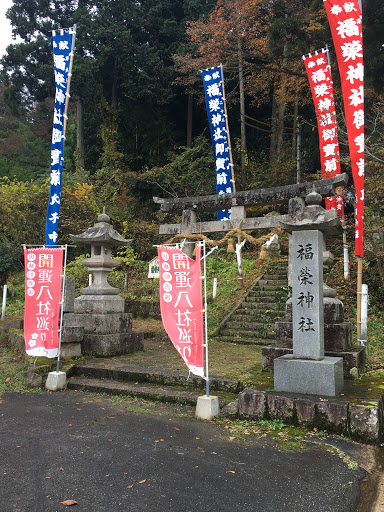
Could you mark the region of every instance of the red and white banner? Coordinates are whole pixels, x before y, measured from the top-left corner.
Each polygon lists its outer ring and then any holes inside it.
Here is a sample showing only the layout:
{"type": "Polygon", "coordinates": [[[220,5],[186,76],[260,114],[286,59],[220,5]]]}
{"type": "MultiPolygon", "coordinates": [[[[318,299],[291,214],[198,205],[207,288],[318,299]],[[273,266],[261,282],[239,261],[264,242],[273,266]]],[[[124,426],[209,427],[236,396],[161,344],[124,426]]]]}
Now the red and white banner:
{"type": "Polygon", "coordinates": [[[363,258],[364,191],[364,77],[362,31],[362,17],[360,8],[357,0],[323,0],[331,30],[339,68],[344,104],[352,171],[356,196],[355,223],[355,255],[363,258]]]}
{"type": "MultiPolygon", "coordinates": [[[[327,49],[322,49],[311,54],[303,56],[304,63],[306,68],[316,112],[318,128],[322,178],[328,178],[333,177],[340,174],[339,148],[336,115],[335,109],[332,79],[327,57],[327,49]]],[[[326,209],[336,209],[339,216],[343,217],[343,197],[338,194],[333,197],[325,198],[326,209]]]]}
{"type": "Polygon", "coordinates": [[[50,358],[58,356],[59,348],[59,337],[58,333],[60,306],[63,263],[63,248],[34,248],[24,250],[25,274],[25,297],[24,330],[25,345],[27,354],[33,356],[44,356],[50,358]]]}
{"type": "Polygon", "coordinates": [[[164,327],[173,344],[192,373],[204,377],[204,351],[202,289],[200,258],[201,250],[200,246],[196,246],[196,260],[191,259],[178,248],[167,246],[159,246],[158,250],[160,281],[160,306],[162,319],[164,327]]]}

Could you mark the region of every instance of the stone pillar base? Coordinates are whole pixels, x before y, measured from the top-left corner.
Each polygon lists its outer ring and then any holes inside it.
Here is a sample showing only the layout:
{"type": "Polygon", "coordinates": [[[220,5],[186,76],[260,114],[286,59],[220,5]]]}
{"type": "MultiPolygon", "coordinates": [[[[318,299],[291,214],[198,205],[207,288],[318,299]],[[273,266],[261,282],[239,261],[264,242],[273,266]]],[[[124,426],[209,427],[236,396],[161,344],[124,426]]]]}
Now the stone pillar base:
{"type": "Polygon", "coordinates": [[[343,360],[339,357],[325,357],[321,360],[300,359],[294,358],[290,355],[285,355],[274,360],[274,387],[276,391],[281,391],[326,396],[336,396],[340,391],[344,384],[343,369],[343,360]]]}
{"type": "Polygon", "coordinates": [[[51,391],[57,391],[66,389],[67,383],[66,377],[66,373],[62,371],[57,372],[55,371],[53,372],[49,372],[48,376],[46,381],[45,388],[51,391]]]}
{"type": "Polygon", "coordinates": [[[204,395],[198,397],[195,413],[195,417],[199,419],[207,420],[211,420],[220,414],[219,400],[217,396],[208,396],[204,395]]]}
{"type": "Polygon", "coordinates": [[[141,350],[144,348],[143,341],[144,334],[140,332],[131,332],[124,333],[106,334],[99,334],[85,333],[83,340],[81,343],[82,349],[82,353],[85,355],[91,355],[108,356],[126,354],[132,353],[137,350],[141,350]]]}

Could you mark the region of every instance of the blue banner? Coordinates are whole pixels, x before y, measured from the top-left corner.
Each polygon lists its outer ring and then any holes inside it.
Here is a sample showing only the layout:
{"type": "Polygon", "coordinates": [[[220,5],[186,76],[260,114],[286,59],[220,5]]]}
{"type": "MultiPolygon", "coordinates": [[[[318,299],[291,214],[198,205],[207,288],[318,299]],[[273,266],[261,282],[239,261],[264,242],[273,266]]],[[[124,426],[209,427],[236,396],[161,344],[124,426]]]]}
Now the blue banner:
{"type": "MultiPolygon", "coordinates": [[[[214,155],[216,171],[216,194],[222,194],[231,193],[235,190],[232,176],[232,166],[229,133],[227,127],[227,119],[225,106],[224,83],[222,71],[222,67],[218,66],[201,71],[204,86],[206,105],[214,155]]],[[[218,211],[218,220],[229,220],[231,211],[227,209],[218,211]]]]}
{"type": "Polygon", "coordinates": [[[67,99],[69,95],[67,91],[68,87],[72,40],[72,34],[65,32],[58,32],[52,36],[51,41],[53,52],[55,80],[56,87],[52,139],[51,154],[50,193],[47,212],[45,237],[46,237],[46,246],[57,247],[59,215],[61,199],[62,174],[64,155],[64,129],[65,107],[67,99]]]}

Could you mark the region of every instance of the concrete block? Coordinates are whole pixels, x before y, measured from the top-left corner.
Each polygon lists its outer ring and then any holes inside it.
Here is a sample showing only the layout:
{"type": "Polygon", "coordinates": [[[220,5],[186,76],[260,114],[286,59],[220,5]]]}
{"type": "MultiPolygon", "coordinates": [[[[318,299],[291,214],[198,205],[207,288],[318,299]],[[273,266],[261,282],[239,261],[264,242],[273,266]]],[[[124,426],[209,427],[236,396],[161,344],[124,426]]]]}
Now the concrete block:
{"type": "Polygon", "coordinates": [[[262,347],[262,371],[267,372],[274,372],[274,360],[279,357],[284,356],[282,355],[292,354],[292,348],[288,348],[278,347],[275,344],[271,345],[262,347]]]}
{"type": "Polygon", "coordinates": [[[225,416],[237,416],[239,412],[239,403],[237,398],[235,401],[228,404],[222,408],[222,415],[225,416]]]}
{"type": "Polygon", "coordinates": [[[366,406],[362,405],[354,406],[350,406],[349,413],[349,429],[351,437],[357,440],[374,443],[376,443],[380,440],[382,417],[383,413],[381,401],[377,400],[378,401],[372,401],[366,406]]]}
{"type": "Polygon", "coordinates": [[[111,355],[127,354],[139,350],[143,349],[143,333],[133,332],[128,333],[112,334],[97,334],[85,333],[83,340],[81,343],[82,351],[83,355],[89,354],[106,356],[111,355]]]}
{"type": "Polygon", "coordinates": [[[75,299],[75,303],[74,308],[75,313],[124,313],[124,299],[117,295],[83,295],[75,299]]]}
{"type": "Polygon", "coordinates": [[[324,430],[329,430],[344,434],[348,433],[347,432],[348,418],[348,403],[339,403],[322,401],[316,403],[316,423],[318,427],[324,430]]]}
{"type": "Polygon", "coordinates": [[[19,350],[23,352],[25,351],[25,344],[24,337],[23,335],[13,331],[11,331],[8,336],[8,340],[9,346],[17,350],[19,350]]]}
{"type": "Polygon", "coordinates": [[[325,357],[321,360],[297,359],[287,355],[275,359],[274,364],[274,386],[277,391],[283,391],[324,396],[336,396],[342,388],[344,384],[343,371],[343,362],[342,358],[337,358],[325,357]]]}
{"type": "Polygon", "coordinates": [[[349,350],[353,346],[352,331],[352,322],[344,322],[342,323],[325,324],[324,329],[324,340],[325,350],[328,351],[340,352],[349,350]]]}
{"type": "Polygon", "coordinates": [[[74,311],[75,291],[75,278],[73,277],[66,277],[65,280],[65,292],[64,297],[63,312],[65,313],[74,311]]]}
{"type": "MultiPolygon", "coordinates": [[[[344,378],[350,378],[350,370],[355,367],[359,369],[359,373],[363,372],[366,360],[366,347],[358,346],[347,352],[338,352],[326,351],[325,355],[331,357],[343,357],[343,362],[344,378]]],[[[274,372],[274,360],[279,357],[292,354],[292,348],[277,347],[274,343],[273,345],[262,347],[262,370],[266,372],[274,372]]]]}
{"type": "Polygon", "coordinates": [[[343,357],[344,375],[347,379],[351,377],[350,370],[353,368],[357,368],[360,374],[363,371],[366,363],[366,347],[362,346],[354,346],[350,351],[342,352],[337,352],[327,351],[326,355],[332,357],[343,357]]]}
{"type": "Polygon", "coordinates": [[[40,388],[42,384],[42,376],[34,372],[35,369],[33,365],[30,365],[30,366],[24,379],[24,385],[31,388],[40,388]]]}
{"type": "Polygon", "coordinates": [[[61,357],[64,358],[80,357],[82,356],[81,345],[80,343],[66,343],[61,345],[61,357]]]}
{"type": "MultiPolygon", "coordinates": [[[[80,326],[74,326],[64,325],[68,322],[67,315],[65,313],[63,320],[62,340],[61,340],[63,344],[68,343],[81,342],[83,338],[84,334],[84,327],[80,326]]],[[[70,316],[72,314],[68,314],[70,316]]]]}
{"type": "MultiPolygon", "coordinates": [[[[344,320],[344,308],[343,304],[339,299],[327,297],[323,297],[324,313],[324,323],[342,323],[344,320]]],[[[292,301],[291,299],[286,302],[286,318],[288,321],[292,321],[292,301]]]]}
{"type": "MultiPolygon", "coordinates": [[[[324,324],[324,345],[325,351],[347,351],[353,346],[352,331],[352,323],[348,322],[341,322],[343,323],[324,324]]],[[[280,321],[275,323],[275,330],[276,346],[280,348],[293,348],[292,322],[288,321],[280,321]]]]}
{"type": "Polygon", "coordinates": [[[275,334],[276,346],[280,348],[288,348],[292,349],[293,345],[292,332],[292,321],[284,320],[275,322],[275,334]]]}
{"type": "Polygon", "coordinates": [[[247,388],[246,388],[238,395],[239,415],[244,416],[248,416],[262,419],[265,415],[265,393],[257,391],[247,388]]]}
{"type": "Polygon", "coordinates": [[[306,399],[296,399],[296,411],[299,424],[307,427],[311,427],[315,425],[316,407],[315,409],[316,402],[312,400],[306,399]]]}
{"type": "Polygon", "coordinates": [[[132,314],[128,313],[110,313],[106,314],[94,313],[90,314],[73,313],[65,315],[65,326],[81,326],[85,332],[103,334],[112,334],[128,332],[132,329],[132,314]]]}
{"type": "Polygon", "coordinates": [[[294,417],[295,400],[296,399],[282,395],[267,394],[266,393],[267,410],[267,414],[270,419],[280,419],[289,423],[293,423],[294,417]]]}
{"type": "Polygon", "coordinates": [[[58,371],[60,372],[49,372],[46,382],[45,386],[47,390],[53,391],[57,391],[66,389],[67,381],[66,377],[66,373],[62,371],[58,371]]]}
{"type": "Polygon", "coordinates": [[[195,417],[199,419],[206,420],[211,420],[220,414],[219,400],[217,396],[208,396],[204,395],[198,397],[195,413],[195,417]]]}

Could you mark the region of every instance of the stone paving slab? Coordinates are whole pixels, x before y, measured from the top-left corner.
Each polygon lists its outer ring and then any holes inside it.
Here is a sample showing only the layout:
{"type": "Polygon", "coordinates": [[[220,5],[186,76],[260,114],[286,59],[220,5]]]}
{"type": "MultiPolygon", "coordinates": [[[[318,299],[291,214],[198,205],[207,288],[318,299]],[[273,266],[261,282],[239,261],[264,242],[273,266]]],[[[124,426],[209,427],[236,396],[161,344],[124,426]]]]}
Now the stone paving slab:
{"type": "MultiPolygon", "coordinates": [[[[97,361],[90,364],[85,364],[78,366],[73,366],[67,375],[77,377],[81,376],[98,379],[106,379],[123,382],[133,381],[134,382],[148,382],[152,384],[180,386],[189,389],[196,389],[205,390],[205,380],[195,375],[186,376],[185,371],[156,369],[151,369],[134,365],[124,364],[109,366],[103,358],[97,365],[97,361]]],[[[212,375],[210,377],[210,387],[212,391],[218,391],[232,393],[238,393],[244,388],[244,384],[238,381],[223,378],[212,375]]]]}
{"type": "MultiPolygon", "coordinates": [[[[97,393],[104,393],[116,395],[134,396],[150,400],[159,400],[165,402],[173,402],[195,406],[197,401],[198,397],[205,393],[204,391],[196,391],[178,390],[171,387],[129,382],[124,382],[100,379],[88,378],[80,378],[72,377],[67,384],[68,389],[87,391],[97,393]]],[[[221,407],[225,406],[229,401],[220,399],[219,401],[221,407]]]]}

